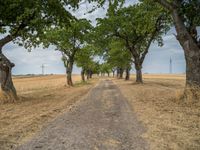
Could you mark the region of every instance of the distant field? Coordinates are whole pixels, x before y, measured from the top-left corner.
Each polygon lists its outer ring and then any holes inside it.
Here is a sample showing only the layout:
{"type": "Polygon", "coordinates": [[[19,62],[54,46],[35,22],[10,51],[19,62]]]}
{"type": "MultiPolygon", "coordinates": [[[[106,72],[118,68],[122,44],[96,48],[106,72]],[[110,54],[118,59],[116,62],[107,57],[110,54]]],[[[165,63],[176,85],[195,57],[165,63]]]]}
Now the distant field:
{"type": "MultiPolygon", "coordinates": [[[[152,78],[157,79],[176,79],[185,80],[186,75],[184,74],[145,74],[143,75],[144,79],[154,79],[152,78]]],[[[133,77],[135,76],[133,75],[132,75],[133,77]]]]}
{"type": "MultiPolygon", "coordinates": [[[[46,76],[22,76],[14,77],[14,84],[16,88],[18,93],[23,95],[24,94],[28,93],[37,92],[38,90],[45,89],[45,90],[60,87],[66,85],[66,76],[64,75],[48,75],[46,76]]],[[[73,75],[73,82],[76,83],[81,81],[81,79],[80,75],[73,75]]]]}
{"type": "Polygon", "coordinates": [[[131,81],[117,80],[115,79],[114,81],[119,87],[126,98],[131,105],[133,109],[137,114],[139,120],[143,123],[147,130],[142,136],[149,141],[152,150],[166,150],[170,149],[175,150],[195,150],[200,149],[200,103],[191,101],[189,102],[185,102],[180,99],[184,89],[185,83],[185,75],[158,75],[144,74],[144,84],[142,85],[134,84],[135,76],[131,74],[131,81]]]}

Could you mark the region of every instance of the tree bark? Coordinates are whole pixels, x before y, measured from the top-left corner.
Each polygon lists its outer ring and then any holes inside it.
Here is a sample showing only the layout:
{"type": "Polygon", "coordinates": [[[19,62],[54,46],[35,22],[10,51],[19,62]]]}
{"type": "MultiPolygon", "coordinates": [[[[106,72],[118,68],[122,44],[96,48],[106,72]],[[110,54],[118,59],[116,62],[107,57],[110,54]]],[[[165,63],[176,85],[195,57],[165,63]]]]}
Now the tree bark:
{"type": "Polygon", "coordinates": [[[71,59],[68,63],[67,61],[66,71],[67,77],[67,85],[69,86],[73,86],[72,77],[73,61],[71,59]]]}
{"type": "Polygon", "coordinates": [[[122,79],[123,77],[123,73],[124,71],[121,67],[119,70],[119,78],[122,79]]]}
{"type": "Polygon", "coordinates": [[[110,77],[110,73],[108,72],[107,71],[107,76],[110,77]]]}
{"type": "Polygon", "coordinates": [[[81,74],[82,81],[85,82],[85,71],[86,70],[82,69],[81,74]]]}
{"type": "Polygon", "coordinates": [[[91,80],[93,73],[90,69],[89,71],[89,77],[91,80]]]}
{"type": "Polygon", "coordinates": [[[179,15],[177,10],[173,10],[172,14],[175,26],[177,33],[177,38],[180,44],[184,50],[185,57],[186,61],[186,86],[199,86],[200,88],[200,49],[197,44],[198,43],[195,43],[192,37],[187,30],[180,16],[179,15]]]}
{"type": "Polygon", "coordinates": [[[90,78],[90,73],[88,69],[87,71],[87,80],[91,79],[90,78]]]}
{"type": "Polygon", "coordinates": [[[200,46],[197,44],[200,44],[200,41],[194,39],[193,37],[187,29],[182,18],[182,17],[178,11],[177,5],[178,7],[182,7],[180,5],[179,6],[175,0],[174,3],[170,3],[165,0],[157,0],[160,4],[171,12],[175,27],[177,34],[177,39],[182,47],[184,51],[186,63],[186,85],[184,94],[187,99],[195,99],[199,100],[200,98],[200,52],[200,46]]]}
{"type": "Polygon", "coordinates": [[[18,98],[17,93],[12,80],[12,68],[15,66],[14,63],[10,62],[10,61],[2,52],[2,50],[3,46],[11,41],[12,41],[13,38],[9,35],[0,40],[0,83],[1,87],[0,96],[0,100],[2,100],[4,102],[13,102],[17,100],[18,100],[18,98]]]}
{"type": "Polygon", "coordinates": [[[142,74],[142,65],[139,63],[135,62],[136,76],[136,83],[140,83],[139,84],[143,83],[142,74]]]}
{"type": "Polygon", "coordinates": [[[3,102],[13,102],[17,100],[18,100],[17,93],[12,80],[12,73],[11,71],[12,69],[15,65],[8,60],[3,53],[0,53],[0,78],[1,90],[0,94],[1,92],[0,100],[1,98],[3,102]]]}
{"type": "Polygon", "coordinates": [[[117,78],[120,78],[120,70],[121,69],[117,68],[117,78]]]}
{"type": "Polygon", "coordinates": [[[115,70],[112,70],[113,78],[115,77],[115,70]]]}
{"type": "Polygon", "coordinates": [[[129,80],[130,78],[130,68],[128,66],[126,69],[126,75],[125,80],[129,80]]]}

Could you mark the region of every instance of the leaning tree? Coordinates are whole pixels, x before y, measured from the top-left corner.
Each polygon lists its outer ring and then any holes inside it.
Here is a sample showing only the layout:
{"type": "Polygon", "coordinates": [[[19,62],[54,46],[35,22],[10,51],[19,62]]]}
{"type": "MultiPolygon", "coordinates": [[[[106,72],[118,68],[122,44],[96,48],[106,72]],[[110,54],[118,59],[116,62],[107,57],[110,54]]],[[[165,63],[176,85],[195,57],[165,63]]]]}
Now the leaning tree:
{"type": "Polygon", "coordinates": [[[65,25],[68,25],[71,19],[73,18],[70,13],[66,10],[64,6],[68,7],[69,6],[76,7],[77,3],[71,1],[63,0],[54,0],[48,1],[34,0],[25,0],[27,1],[19,0],[0,0],[0,32],[1,36],[0,43],[0,75],[1,93],[3,97],[3,100],[7,99],[13,101],[17,99],[17,94],[14,86],[12,80],[12,76],[11,71],[14,65],[3,53],[3,47],[12,41],[13,42],[30,49],[32,47],[34,47],[40,44],[43,38],[44,29],[53,26],[58,26],[61,22],[65,22],[65,25]]]}
{"type": "Polygon", "coordinates": [[[57,50],[61,51],[62,55],[62,59],[65,67],[66,69],[67,80],[67,84],[70,86],[73,86],[72,77],[72,75],[73,65],[75,61],[76,55],[86,44],[89,38],[88,35],[89,34],[91,29],[92,29],[92,24],[91,26],[90,22],[85,19],[74,19],[74,20],[70,22],[70,26],[66,27],[51,28],[46,31],[45,34],[46,38],[46,42],[47,46],[50,44],[55,45],[57,50]]]}
{"type": "MultiPolygon", "coordinates": [[[[176,37],[182,47],[184,51],[186,63],[186,82],[185,95],[186,97],[190,95],[194,99],[199,99],[200,79],[200,37],[199,37],[197,29],[200,25],[200,1],[198,0],[172,0],[174,1],[168,0],[155,0],[153,3],[156,1],[158,3],[171,13],[171,14],[177,34],[176,37]]],[[[145,1],[145,3],[152,3],[150,0],[145,1]]]]}

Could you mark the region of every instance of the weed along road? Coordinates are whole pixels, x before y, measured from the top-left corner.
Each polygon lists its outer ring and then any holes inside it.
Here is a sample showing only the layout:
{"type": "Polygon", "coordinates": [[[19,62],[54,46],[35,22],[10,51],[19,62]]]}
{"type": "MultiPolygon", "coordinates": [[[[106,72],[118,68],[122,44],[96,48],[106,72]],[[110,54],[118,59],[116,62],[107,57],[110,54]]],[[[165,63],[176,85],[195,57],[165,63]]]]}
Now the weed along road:
{"type": "Polygon", "coordinates": [[[145,140],[140,136],[144,131],[144,127],[138,122],[134,113],[116,85],[110,80],[101,80],[90,92],[69,111],[58,117],[52,122],[42,129],[42,131],[38,134],[31,140],[24,144],[18,147],[17,150],[36,150],[40,149],[45,150],[140,150],[149,149],[149,147],[145,140]]]}

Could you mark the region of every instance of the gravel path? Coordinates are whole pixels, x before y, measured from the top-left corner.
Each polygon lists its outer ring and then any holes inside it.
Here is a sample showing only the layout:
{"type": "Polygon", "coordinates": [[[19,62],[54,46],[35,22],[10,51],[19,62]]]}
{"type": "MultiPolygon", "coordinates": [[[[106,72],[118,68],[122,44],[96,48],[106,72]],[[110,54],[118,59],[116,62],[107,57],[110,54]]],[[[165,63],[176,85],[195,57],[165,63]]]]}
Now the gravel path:
{"type": "Polygon", "coordinates": [[[116,85],[112,81],[108,80],[101,80],[99,84],[92,89],[87,96],[68,112],[57,118],[51,123],[44,128],[41,132],[30,141],[18,147],[17,150],[143,150],[149,149],[149,147],[145,140],[140,137],[144,130],[142,126],[137,120],[133,112],[125,99],[116,85]]]}

